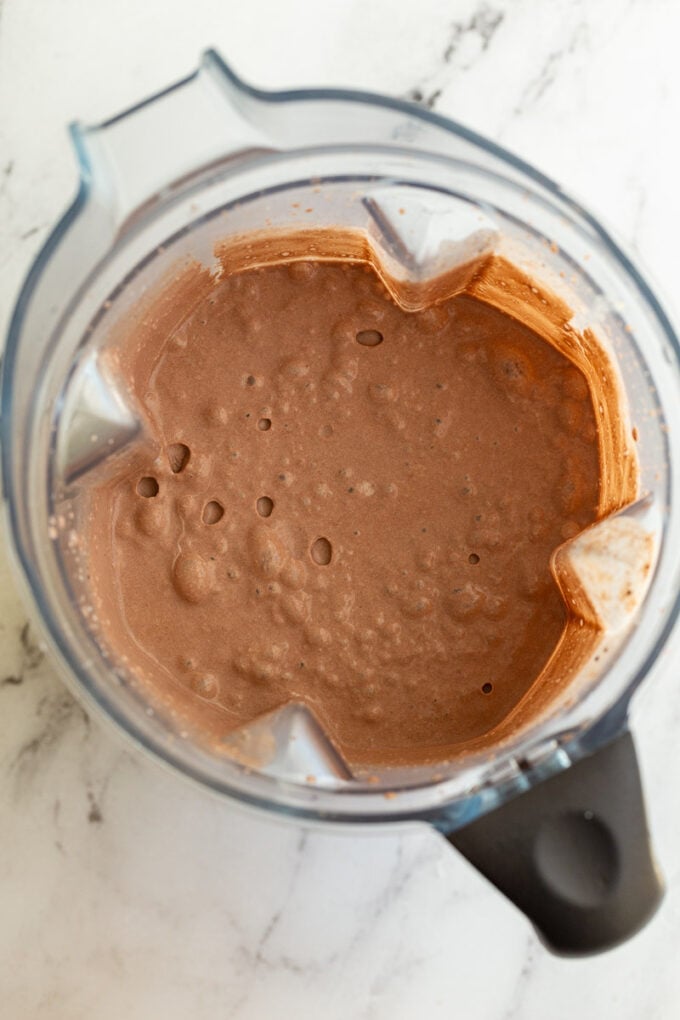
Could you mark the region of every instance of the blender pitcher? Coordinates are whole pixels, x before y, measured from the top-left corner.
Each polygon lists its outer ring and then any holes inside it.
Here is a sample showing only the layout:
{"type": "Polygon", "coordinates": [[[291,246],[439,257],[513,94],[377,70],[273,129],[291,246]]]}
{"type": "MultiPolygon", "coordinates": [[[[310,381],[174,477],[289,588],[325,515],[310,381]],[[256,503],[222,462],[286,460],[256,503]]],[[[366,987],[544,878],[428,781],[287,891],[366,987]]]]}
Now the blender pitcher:
{"type": "Polygon", "coordinates": [[[459,125],[410,104],[357,92],[318,90],[266,93],[243,84],[214,51],[208,51],[196,73],[99,126],[71,128],[82,177],[77,197],[45,244],[23,285],[10,326],[2,382],[2,462],[5,510],[14,557],[34,614],[67,680],[88,704],[95,704],[137,743],[180,771],[228,797],[307,822],[372,825],[409,821],[429,822],[528,916],[549,948],[565,954],[595,952],[629,937],[651,916],[661,897],[661,883],[649,844],[639,776],[627,719],[631,697],[654,663],[677,621],[680,598],[680,491],[680,345],[667,316],[642,275],[596,219],[530,166],[459,125]],[[220,754],[186,733],[136,685],[124,661],[95,636],[87,619],[87,573],[74,568],[68,547],[78,540],[78,513],[89,482],[111,459],[143,440],[143,427],[121,384],[108,372],[105,354],[126,314],[186,257],[213,267],[215,246],[256,230],[293,231],[304,227],[358,230],[392,275],[417,283],[489,251],[503,254],[561,296],[574,311],[574,326],[593,329],[617,370],[639,464],[639,498],[562,547],[555,556],[554,574],[574,579],[587,596],[573,611],[596,616],[601,637],[595,652],[562,694],[494,748],[430,766],[354,770],[343,761],[312,714],[295,703],[246,727],[245,742],[265,737],[268,752],[256,766],[243,759],[242,744],[227,740],[220,754]]]}

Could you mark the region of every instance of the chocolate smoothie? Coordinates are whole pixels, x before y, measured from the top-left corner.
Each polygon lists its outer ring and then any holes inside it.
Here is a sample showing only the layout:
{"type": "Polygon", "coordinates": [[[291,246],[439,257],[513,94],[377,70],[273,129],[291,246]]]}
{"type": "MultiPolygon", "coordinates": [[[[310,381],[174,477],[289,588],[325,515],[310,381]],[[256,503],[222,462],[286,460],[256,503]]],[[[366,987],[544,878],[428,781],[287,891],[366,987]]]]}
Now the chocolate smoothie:
{"type": "Polygon", "coordinates": [[[523,302],[518,276],[496,259],[469,268],[465,289],[443,281],[430,307],[409,311],[366,261],[307,259],[246,267],[234,257],[217,281],[199,272],[175,318],[156,315],[154,341],[143,344],[139,330],[119,345],[120,365],[148,428],[149,443],[91,495],[87,532],[94,599],[105,640],[152,691],[216,737],[293,700],[308,706],[348,762],[405,763],[444,758],[465,747],[484,746],[536,686],[568,630],[570,611],[550,569],[553,551],[633,492],[633,472],[613,480],[603,474],[603,441],[587,377],[554,341],[554,304],[542,319],[510,314],[490,298],[494,287],[523,302]]]}

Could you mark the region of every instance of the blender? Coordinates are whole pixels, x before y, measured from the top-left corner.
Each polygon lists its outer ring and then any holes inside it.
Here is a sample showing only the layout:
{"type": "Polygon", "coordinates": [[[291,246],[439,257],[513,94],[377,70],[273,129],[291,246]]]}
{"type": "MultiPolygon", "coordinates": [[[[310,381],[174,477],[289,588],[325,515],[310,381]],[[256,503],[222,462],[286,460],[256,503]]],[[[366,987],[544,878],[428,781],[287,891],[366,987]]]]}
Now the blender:
{"type": "Polygon", "coordinates": [[[19,296],[10,327],[3,369],[1,416],[4,505],[14,559],[28,602],[65,679],[88,705],[95,705],[142,748],[221,795],[313,825],[375,826],[412,820],[432,825],[528,916],[549,948],[563,954],[591,953],[612,946],[634,933],[655,912],[662,886],[650,846],[628,712],[632,696],[653,665],[676,625],[680,603],[680,492],[680,344],[666,313],[637,267],[596,219],[534,168],[456,123],[403,102],[357,92],[314,90],[266,93],[242,83],[215,51],[207,51],[197,72],[99,126],[70,128],[80,167],[79,193],[37,257],[19,296]],[[557,551],[554,574],[575,580],[585,596],[574,611],[597,617],[602,638],[571,684],[495,747],[437,764],[372,769],[369,776],[343,762],[313,715],[294,703],[248,726],[245,739],[270,749],[255,765],[229,740],[220,753],[188,735],[135,683],[129,667],[96,637],[87,614],[87,577],[70,556],[86,489],[111,460],[144,441],[142,424],[105,357],[122,323],[182,260],[193,259],[214,270],[216,247],[263,229],[288,233],[304,229],[358,231],[391,275],[418,284],[484,253],[500,253],[569,304],[575,329],[593,331],[615,368],[639,463],[638,498],[557,551]]]}

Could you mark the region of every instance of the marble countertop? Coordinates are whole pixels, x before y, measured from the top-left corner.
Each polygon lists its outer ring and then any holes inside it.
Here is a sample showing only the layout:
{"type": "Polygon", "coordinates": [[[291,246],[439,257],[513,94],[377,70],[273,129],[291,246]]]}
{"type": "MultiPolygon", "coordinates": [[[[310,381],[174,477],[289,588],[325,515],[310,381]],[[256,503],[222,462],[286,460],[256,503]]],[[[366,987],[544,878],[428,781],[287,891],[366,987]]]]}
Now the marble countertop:
{"type": "MultiPolygon", "coordinates": [[[[634,720],[656,845],[670,890],[654,922],[626,946],[595,959],[557,960],[541,947],[527,922],[432,831],[416,825],[369,835],[302,829],[238,810],[159,768],[78,707],[35,641],[2,553],[0,567],[0,1015],[8,1020],[177,1020],[285,1018],[339,1020],[437,1020],[601,1020],[673,1020],[680,1000],[680,812],[678,808],[680,692],[670,650],[635,706],[634,720]]],[[[244,77],[262,86],[347,85],[411,97],[484,133],[551,173],[620,232],[667,294],[676,291],[680,96],[680,4],[675,0],[418,0],[329,0],[320,6],[297,0],[194,0],[189,5],[175,0],[62,0],[48,4],[0,0],[0,335],[28,264],[75,188],[75,167],[63,126],[76,117],[89,122],[105,117],[191,70],[205,46],[214,44],[244,77]]]]}

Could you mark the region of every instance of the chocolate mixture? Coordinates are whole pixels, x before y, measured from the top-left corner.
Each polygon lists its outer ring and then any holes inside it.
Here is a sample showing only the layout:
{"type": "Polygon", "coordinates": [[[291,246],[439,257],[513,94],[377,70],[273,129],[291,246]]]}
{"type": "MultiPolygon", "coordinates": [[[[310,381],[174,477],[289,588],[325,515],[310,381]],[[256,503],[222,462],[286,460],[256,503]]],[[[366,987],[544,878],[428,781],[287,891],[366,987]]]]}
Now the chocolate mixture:
{"type": "Polygon", "coordinates": [[[308,705],[346,758],[353,762],[412,762],[445,756],[484,737],[511,715],[540,675],[563,637],[569,614],[549,566],[554,549],[595,520],[602,502],[598,432],[589,386],[583,374],[551,342],[473,293],[476,287],[419,311],[404,311],[367,264],[305,261],[236,271],[209,285],[153,353],[129,347],[126,372],[156,445],[92,494],[89,522],[92,584],[108,640],[164,698],[195,707],[207,729],[223,734],[292,700],[308,705]]]}

